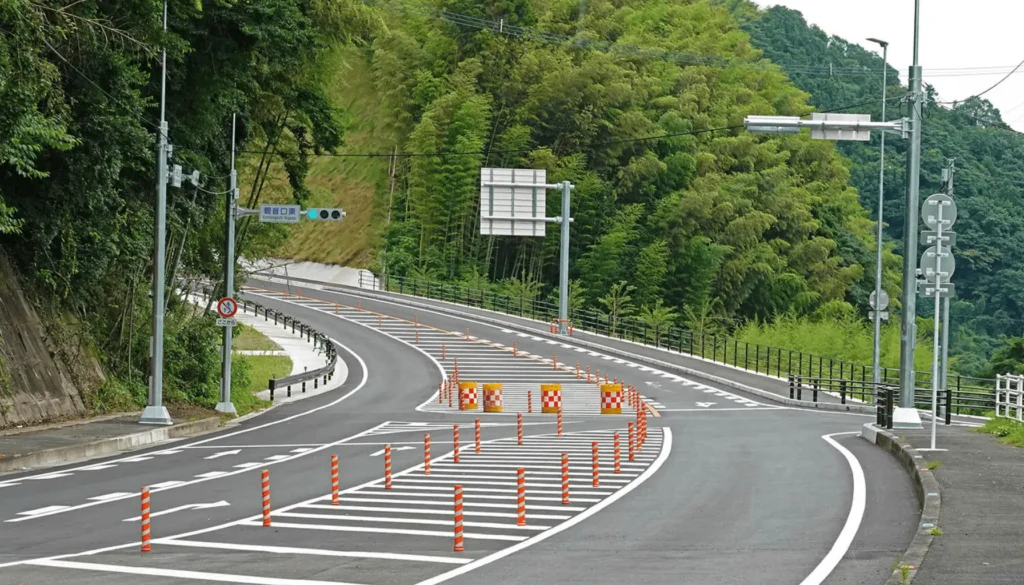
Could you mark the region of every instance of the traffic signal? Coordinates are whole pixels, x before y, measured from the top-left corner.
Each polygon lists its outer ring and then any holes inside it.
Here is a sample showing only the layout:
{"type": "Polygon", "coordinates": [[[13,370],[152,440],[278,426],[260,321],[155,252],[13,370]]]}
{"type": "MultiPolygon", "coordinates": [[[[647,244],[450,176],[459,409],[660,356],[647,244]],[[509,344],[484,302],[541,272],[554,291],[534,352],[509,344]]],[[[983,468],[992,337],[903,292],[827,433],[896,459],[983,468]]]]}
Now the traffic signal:
{"type": "Polygon", "coordinates": [[[306,210],[306,216],[308,220],[319,221],[341,221],[346,217],[346,213],[343,209],[337,208],[311,208],[306,210]]]}

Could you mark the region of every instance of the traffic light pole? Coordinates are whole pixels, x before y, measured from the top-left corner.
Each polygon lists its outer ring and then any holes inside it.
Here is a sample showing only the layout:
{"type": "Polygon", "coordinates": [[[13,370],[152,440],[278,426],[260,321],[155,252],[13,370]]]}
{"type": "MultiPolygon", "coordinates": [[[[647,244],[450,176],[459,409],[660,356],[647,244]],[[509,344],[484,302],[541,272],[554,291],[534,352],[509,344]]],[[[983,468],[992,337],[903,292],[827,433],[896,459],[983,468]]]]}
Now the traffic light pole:
{"type": "MultiPolygon", "coordinates": [[[[225,291],[224,296],[230,298],[234,296],[235,248],[235,225],[237,214],[237,171],[235,167],[235,115],[232,119],[232,142],[230,184],[226,200],[225,277],[225,291]]],[[[237,411],[231,400],[233,327],[225,326],[223,331],[222,358],[222,374],[219,401],[215,408],[219,412],[236,415],[237,411]]]]}
{"type": "Polygon", "coordinates": [[[569,181],[563,181],[562,186],[562,202],[560,256],[559,291],[559,320],[558,331],[560,335],[568,335],[569,262],[570,226],[570,199],[573,186],[569,181]]]}
{"type": "MultiPolygon", "coordinates": [[[[173,422],[166,407],[162,403],[164,342],[166,227],[166,200],[168,177],[168,125],[166,121],[166,48],[162,52],[161,119],[159,128],[157,166],[157,189],[155,207],[155,243],[153,269],[153,290],[152,295],[153,311],[152,334],[150,346],[150,378],[148,404],[138,422],[148,424],[171,425],[173,422]]],[[[165,0],[163,7],[163,31],[167,31],[167,4],[165,0]]]]}

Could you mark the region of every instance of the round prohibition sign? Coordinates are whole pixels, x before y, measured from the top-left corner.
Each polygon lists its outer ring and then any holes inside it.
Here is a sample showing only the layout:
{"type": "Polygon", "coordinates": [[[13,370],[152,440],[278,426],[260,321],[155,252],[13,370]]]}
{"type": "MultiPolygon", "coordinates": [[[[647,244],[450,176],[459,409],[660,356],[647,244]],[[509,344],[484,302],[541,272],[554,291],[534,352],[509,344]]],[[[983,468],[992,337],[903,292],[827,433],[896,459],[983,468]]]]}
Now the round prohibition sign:
{"type": "Polygon", "coordinates": [[[238,305],[234,298],[226,297],[220,299],[217,304],[217,310],[220,316],[226,319],[234,317],[237,311],[238,305]]]}

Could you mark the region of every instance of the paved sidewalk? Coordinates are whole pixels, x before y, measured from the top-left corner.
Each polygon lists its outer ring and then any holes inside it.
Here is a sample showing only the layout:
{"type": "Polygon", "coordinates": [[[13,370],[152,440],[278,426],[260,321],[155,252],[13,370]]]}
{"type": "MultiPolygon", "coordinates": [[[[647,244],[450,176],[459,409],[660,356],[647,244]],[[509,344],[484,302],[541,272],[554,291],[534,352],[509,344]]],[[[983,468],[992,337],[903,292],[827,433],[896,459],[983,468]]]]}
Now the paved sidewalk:
{"type": "MultiPolygon", "coordinates": [[[[1024,449],[1003,444],[994,436],[961,427],[939,427],[937,447],[949,451],[921,452],[925,462],[940,462],[932,472],[939,484],[942,504],[938,524],[943,534],[935,538],[912,585],[976,584],[981,585],[1018,585],[1024,582],[1024,555],[1022,549],[1024,530],[1020,509],[1024,501],[1024,449]]],[[[897,432],[919,450],[930,446],[930,426],[922,430],[897,432]]]]}

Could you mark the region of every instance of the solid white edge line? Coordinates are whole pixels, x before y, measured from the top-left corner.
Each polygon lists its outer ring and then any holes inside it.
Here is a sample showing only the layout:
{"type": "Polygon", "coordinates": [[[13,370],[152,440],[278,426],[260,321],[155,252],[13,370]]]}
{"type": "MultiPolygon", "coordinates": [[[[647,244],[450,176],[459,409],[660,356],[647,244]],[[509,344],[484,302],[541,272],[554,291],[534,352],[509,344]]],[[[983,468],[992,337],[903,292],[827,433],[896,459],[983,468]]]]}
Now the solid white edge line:
{"type": "Polygon", "coordinates": [[[465,574],[477,568],[485,566],[514,553],[529,547],[572,527],[600,511],[618,500],[642,484],[657,472],[667,459],[671,451],[672,439],[671,429],[667,427],[662,427],[664,438],[662,449],[658,459],[642,474],[633,482],[567,521],[560,524],[549,530],[509,547],[453,570],[420,582],[416,585],[436,585],[458,576],[465,574]]]}
{"type": "MultiPolygon", "coordinates": [[[[428,358],[438,368],[441,380],[444,380],[447,376],[447,371],[441,363],[426,351],[412,343],[406,341],[371,325],[365,324],[352,318],[341,315],[341,314],[305,306],[289,299],[281,299],[258,292],[246,291],[246,294],[259,296],[268,299],[295,305],[314,310],[320,311],[340,319],[367,329],[372,332],[385,336],[414,349],[428,358]]],[[[439,391],[434,391],[428,399],[414,409],[419,412],[424,412],[422,409],[437,399],[439,391]]]]}
{"type": "Polygon", "coordinates": [[[860,431],[825,434],[822,438],[843,455],[850,467],[853,483],[853,491],[851,507],[845,524],[831,549],[814,570],[799,585],[820,585],[832,572],[846,554],[858,531],[865,511],[866,503],[866,488],[864,472],[856,456],[832,438],[836,436],[859,434],[860,431]]]}

